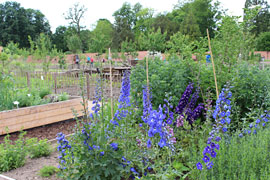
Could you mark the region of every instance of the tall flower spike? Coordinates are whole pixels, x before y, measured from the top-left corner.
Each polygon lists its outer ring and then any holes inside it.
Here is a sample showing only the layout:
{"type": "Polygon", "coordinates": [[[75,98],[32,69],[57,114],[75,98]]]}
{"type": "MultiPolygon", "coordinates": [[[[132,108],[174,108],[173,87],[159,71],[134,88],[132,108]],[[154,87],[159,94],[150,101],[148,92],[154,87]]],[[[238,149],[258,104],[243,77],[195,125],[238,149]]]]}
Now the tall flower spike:
{"type": "Polygon", "coordinates": [[[176,108],[176,113],[181,114],[183,113],[184,109],[188,103],[190,97],[192,93],[193,87],[193,83],[190,83],[187,87],[180,100],[176,108]]]}
{"type": "Polygon", "coordinates": [[[128,112],[127,108],[131,106],[130,99],[130,81],[129,76],[130,78],[130,72],[126,71],[125,70],[122,81],[122,85],[119,98],[118,101],[119,102],[118,109],[115,114],[113,120],[111,120],[111,123],[115,125],[119,125],[118,121],[119,121],[123,118],[127,116],[129,112],[128,112]]]}
{"type": "Polygon", "coordinates": [[[143,116],[141,117],[144,122],[147,123],[146,120],[147,122],[147,117],[150,113],[152,110],[151,95],[151,93],[148,87],[146,86],[144,86],[143,89],[143,116]]]}

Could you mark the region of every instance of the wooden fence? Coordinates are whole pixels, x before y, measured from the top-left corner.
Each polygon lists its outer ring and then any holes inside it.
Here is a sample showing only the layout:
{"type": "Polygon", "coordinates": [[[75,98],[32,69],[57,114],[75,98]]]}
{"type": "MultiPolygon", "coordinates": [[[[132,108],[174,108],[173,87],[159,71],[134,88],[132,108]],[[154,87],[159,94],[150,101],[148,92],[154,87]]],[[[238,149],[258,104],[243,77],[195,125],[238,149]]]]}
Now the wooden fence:
{"type": "MultiPolygon", "coordinates": [[[[14,79],[16,88],[20,89],[21,88],[38,89],[38,90],[47,89],[51,90],[52,93],[59,94],[65,92],[73,96],[81,96],[82,94],[89,99],[93,99],[95,95],[95,90],[97,85],[97,81],[99,74],[92,74],[87,72],[79,71],[55,72],[48,72],[46,73],[42,71],[28,72],[15,71],[13,74],[14,79]]],[[[120,94],[120,90],[122,78],[122,74],[113,74],[113,96],[116,100],[120,94]]],[[[103,87],[104,97],[109,99],[110,95],[110,84],[109,80],[110,74],[104,72],[103,76],[104,78],[103,87]]]]}

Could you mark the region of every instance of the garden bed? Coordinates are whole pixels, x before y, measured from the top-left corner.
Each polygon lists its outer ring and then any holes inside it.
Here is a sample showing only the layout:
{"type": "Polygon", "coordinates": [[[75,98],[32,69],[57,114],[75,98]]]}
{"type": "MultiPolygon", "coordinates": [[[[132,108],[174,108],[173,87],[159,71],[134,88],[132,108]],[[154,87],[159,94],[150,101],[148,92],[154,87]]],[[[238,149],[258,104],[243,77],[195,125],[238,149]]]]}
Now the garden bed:
{"type": "MultiPolygon", "coordinates": [[[[83,107],[81,103],[83,99],[80,97],[72,97],[70,100],[59,102],[42,105],[34,106],[12,110],[0,112],[0,135],[6,134],[7,127],[9,133],[41,126],[73,118],[74,117],[72,109],[77,110],[78,116],[82,116],[82,111],[83,107]]],[[[91,109],[89,102],[89,109],[91,109]]]]}

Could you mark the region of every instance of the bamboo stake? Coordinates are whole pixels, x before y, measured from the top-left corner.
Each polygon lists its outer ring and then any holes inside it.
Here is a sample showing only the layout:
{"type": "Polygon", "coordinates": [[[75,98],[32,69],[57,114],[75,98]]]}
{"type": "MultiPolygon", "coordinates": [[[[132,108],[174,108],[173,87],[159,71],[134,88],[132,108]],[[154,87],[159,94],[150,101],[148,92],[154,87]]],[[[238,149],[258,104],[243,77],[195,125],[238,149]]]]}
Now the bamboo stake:
{"type": "Polygon", "coordinates": [[[147,55],[146,62],[146,69],[147,83],[147,100],[149,104],[149,80],[148,67],[148,57],[147,55]]]}
{"type": "Polygon", "coordinates": [[[217,100],[219,96],[219,92],[218,89],[216,76],[215,69],[214,61],[212,52],[211,47],[210,38],[208,28],[207,30],[207,34],[209,47],[211,58],[211,59],[213,70],[214,77],[216,89],[217,100]]]}
{"type": "Polygon", "coordinates": [[[112,62],[110,48],[109,49],[109,55],[108,59],[110,63],[110,91],[111,89],[110,94],[111,98],[110,96],[111,100],[111,116],[113,119],[113,95],[112,80],[112,62]]]}

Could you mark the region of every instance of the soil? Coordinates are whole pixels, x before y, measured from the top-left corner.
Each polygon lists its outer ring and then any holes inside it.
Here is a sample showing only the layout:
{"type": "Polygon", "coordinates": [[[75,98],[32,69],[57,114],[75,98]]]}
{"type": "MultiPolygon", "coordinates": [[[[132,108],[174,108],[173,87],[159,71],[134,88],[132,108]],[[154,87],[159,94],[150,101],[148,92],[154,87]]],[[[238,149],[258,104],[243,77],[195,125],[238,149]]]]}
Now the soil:
{"type": "MultiPolygon", "coordinates": [[[[39,139],[39,140],[44,139],[49,139],[47,140],[55,139],[57,135],[57,133],[61,132],[67,135],[73,133],[74,131],[74,126],[76,125],[76,121],[75,119],[71,119],[69,120],[63,121],[51,124],[38,127],[30,129],[25,130],[26,134],[25,137],[28,138],[33,138],[35,137],[39,139]]],[[[10,133],[10,140],[14,141],[17,139],[18,139],[20,132],[10,133]]],[[[5,135],[1,135],[0,138],[0,143],[3,143],[5,135]]]]}
{"type": "Polygon", "coordinates": [[[48,178],[43,178],[40,176],[38,174],[40,170],[43,166],[53,166],[57,167],[58,165],[58,153],[57,151],[53,151],[51,155],[47,157],[43,157],[36,159],[27,159],[27,160],[24,166],[21,167],[2,174],[2,175],[18,180],[61,180],[54,175],[48,178]]]}

